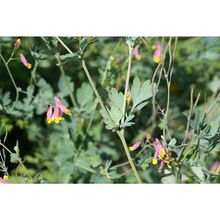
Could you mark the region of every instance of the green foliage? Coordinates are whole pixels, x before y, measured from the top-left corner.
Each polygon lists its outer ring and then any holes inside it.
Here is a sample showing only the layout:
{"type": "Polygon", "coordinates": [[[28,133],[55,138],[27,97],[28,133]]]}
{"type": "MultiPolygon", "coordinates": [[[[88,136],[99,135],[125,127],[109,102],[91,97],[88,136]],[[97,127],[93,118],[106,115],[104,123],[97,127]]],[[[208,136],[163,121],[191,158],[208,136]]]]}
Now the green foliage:
{"type": "Polygon", "coordinates": [[[137,183],[137,173],[143,183],[220,183],[220,117],[219,113],[220,105],[219,85],[220,77],[219,51],[220,45],[220,38],[204,37],[180,37],[175,45],[175,38],[147,37],[29,37],[21,38],[21,44],[18,48],[14,48],[15,37],[3,37],[1,42],[0,61],[1,65],[0,104],[0,177],[8,174],[10,183],[137,183]],[[62,114],[63,120],[59,123],[47,124],[47,113],[49,105],[55,107],[54,96],[58,96],[63,105],[71,111],[73,115],[62,114]],[[151,47],[158,41],[164,49],[159,63],[154,63],[153,58],[155,50],[151,47]],[[165,149],[165,155],[159,157],[156,165],[152,163],[156,147],[156,137],[160,142],[161,146],[165,149]],[[22,64],[19,57],[21,52],[32,65],[31,70],[22,64]],[[138,61],[132,52],[137,45],[142,58],[138,61]],[[127,90],[126,81],[129,70],[128,66],[130,61],[131,67],[127,90]],[[132,150],[136,143],[141,143],[138,149],[132,150]],[[146,136],[147,131],[152,137],[146,136]],[[133,163],[136,173],[131,165],[133,163]]]}

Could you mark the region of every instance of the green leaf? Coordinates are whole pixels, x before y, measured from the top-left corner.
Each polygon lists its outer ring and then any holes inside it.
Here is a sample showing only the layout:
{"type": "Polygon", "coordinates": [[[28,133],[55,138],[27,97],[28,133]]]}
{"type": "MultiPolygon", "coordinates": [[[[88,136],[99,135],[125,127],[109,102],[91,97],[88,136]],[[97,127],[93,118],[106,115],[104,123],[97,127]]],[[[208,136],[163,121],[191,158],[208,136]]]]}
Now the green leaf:
{"type": "Polygon", "coordinates": [[[95,43],[99,40],[95,37],[94,37],[90,40],[89,40],[85,37],[84,37],[81,42],[80,47],[82,51],[82,53],[85,53],[88,48],[89,45],[93,43],[95,43]]]}
{"type": "Polygon", "coordinates": [[[130,126],[136,123],[132,122],[129,122],[136,116],[132,114],[133,115],[129,115],[126,119],[125,122],[120,125],[120,128],[122,128],[130,126]]]}
{"type": "Polygon", "coordinates": [[[136,101],[138,97],[138,95],[140,91],[140,81],[138,77],[136,76],[133,81],[133,83],[131,87],[131,96],[133,100],[133,102],[137,102],[136,101]]]}
{"type": "Polygon", "coordinates": [[[109,97],[111,101],[111,107],[112,105],[118,107],[122,112],[123,107],[123,103],[124,97],[123,93],[120,92],[119,94],[118,91],[114,88],[112,88],[109,94],[109,97]]]}
{"type": "Polygon", "coordinates": [[[62,62],[57,64],[57,66],[63,65],[65,63],[74,59],[81,59],[81,52],[80,51],[76,51],[78,52],[72,54],[68,53],[70,54],[60,55],[60,60],[64,62],[62,62]]]}
{"type": "Polygon", "coordinates": [[[191,168],[193,172],[200,180],[201,181],[203,181],[204,175],[202,169],[200,165],[196,165],[198,166],[191,166],[191,168]]]}
{"type": "Polygon", "coordinates": [[[62,95],[62,97],[68,96],[70,94],[68,93],[73,93],[74,91],[74,85],[72,81],[71,83],[71,77],[63,75],[61,75],[58,82],[58,87],[62,95]]]}
{"type": "Polygon", "coordinates": [[[200,119],[201,114],[200,111],[196,111],[195,113],[195,117],[193,121],[191,122],[191,126],[195,131],[195,133],[198,133],[199,129],[199,125],[200,119]]]}
{"type": "Polygon", "coordinates": [[[127,44],[134,48],[139,42],[141,39],[141,37],[126,37],[125,39],[127,44]]]}
{"type": "Polygon", "coordinates": [[[10,92],[5,92],[7,93],[4,93],[2,100],[3,106],[5,106],[11,103],[10,94],[10,92]]]}
{"type": "MultiPolygon", "coordinates": [[[[146,80],[142,85],[142,87],[140,81],[138,77],[135,77],[133,81],[133,83],[131,89],[131,96],[133,101],[133,105],[131,111],[131,112],[135,112],[141,109],[148,104],[145,101],[148,99],[152,97],[152,84],[150,84],[150,80],[146,80]],[[145,102],[144,105],[143,102],[145,102]],[[138,105],[142,104],[141,105],[141,106],[138,105]]],[[[154,82],[153,86],[153,90],[156,94],[157,90],[156,85],[154,82]]]]}
{"type": "Polygon", "coordinates": [[[120,120],[122,119],[123,115],[123,113],[119,107],[115,106],[111,106],[111,107],[110,111],[107,107],[107,110],[109,114],[115,125],[115,127],[118,127],[120,124],[120,120]]]}
{"type": "MultiPolygon", "coordinates": [[[[94,102],[94,98],[93,91],[90,85],[89,84],[84,82],[80,88],[78,90],[77,88],[76,96],[78,104],[80,104],[81,108],[84,108],[88,103],[93,102],[94,102]]],[[[91,111],[91,109],[88,109],[88,111],[91,111]]]]}
{"type": "Polygon", "coordinates": [[[177,142],[175,138],[172,138],[168,144],[168,145],[173,147],[176,143],[177,142]]]}
{"type": "Polygon", "coordinates": [[[114,124],[113,120],[109,120],[108,116],[105,110],[103,108],[102,110],[101,108],[100,113],[102,116],[104,120],[104,122],[106,125],[106,129],[110,130],[114,130],[114,128],[118,127],[114,124]]]}

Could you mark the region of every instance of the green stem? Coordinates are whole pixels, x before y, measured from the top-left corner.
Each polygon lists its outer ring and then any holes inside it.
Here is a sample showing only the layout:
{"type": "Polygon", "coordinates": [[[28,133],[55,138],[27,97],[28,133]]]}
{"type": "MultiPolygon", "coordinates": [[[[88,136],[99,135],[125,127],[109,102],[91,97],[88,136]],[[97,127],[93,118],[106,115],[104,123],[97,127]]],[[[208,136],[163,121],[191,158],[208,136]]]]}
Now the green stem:
{"type": "MultiPolygon", "coordinates": [[[[112,120],[108,113],[100,96],[96,88],[88,70],[84,60],[82,58],[82,65],[83,69],[85,72],[91,86],[101,107],[110,121],[112,120]]],[[[136,178],[138,183],[142,183],[141,179],[140,178],[133,162],[130,155],[127,144],[122,133],[120,131],[116,131],[123,145],[125,152],[130,164],[134,174],[136,178]]],[[[56,37],[58,40],[64,47],[69,53],[73,54],[73,53],[64,43],[59,37],[56,37]]]]}
{"type": "MultiPolygon", "coordinates": [[[[61,74],[64,78],[67,88],[68,86],[69,95],[71,99],[72,103],[75,108],[77,108],[77,104],[75,99],[73,95],[70,91],[70,86],[65,73],[64,69],[62,65],[59,66],[61,74]]],[[[60,55],[58,52],[55,56],[57,60],[58,63],[61,63],[60,56],[60,55]]]]}
{"type": "Polygon", "coordinates": [[[133,48],[129,45],[128,44],[129,52],[129,57],[128,66],[127,75],[125,87],[124,94],[123,107],[122,111],[124,116],[123,115],[122,122],[123,124],[125,117],[126,106],[127,96],[127,95],[129,84],[131,72],[131,66],[132,58],[132,54],[133,48]]]}
{"type": "MultiPolygon", "coordinates": [[[[10,153],[11,156],[13,154],[5,145],[0,142],[0,145],[10,153]]],[[[27,168],[26,168],[20,158],[18,161],[21,166],[25,169],[26,173],[28,173],[27,170],[27,168]]],[[[33,178],[27,174],[27,176],[31,179],[33,178]]]]}
{"type": "Polygon", "coordinates": [[[13,110],[18,100],[19,95],[19,91],[17,86],[14,80],[8,65],[8,62],[7,64],[4,58],[0,52],[1,59],[3,60],[3,61],[9,74],[9,75],[14,86],[16,91],[16,98],[12,107],[10,110],[11,112],[13,110]]]}
{"type": "Polygon", "coordinates": [[[138,183],[142,183],[142,182],[137,171],[135,166],[133,162],[129,152],[128,147],[123,134],[121,133],[123,132],[117,131],[116,132],[118,135],[122,143],[127,157],[132,169],[135,176],[138,182],[138,183]]]}
{"type": "Polygon", "coordinates": [[[0,145],[5,149],[11,154],[13,153],[5,146],[5,145],[0,142],[0,145]]]}

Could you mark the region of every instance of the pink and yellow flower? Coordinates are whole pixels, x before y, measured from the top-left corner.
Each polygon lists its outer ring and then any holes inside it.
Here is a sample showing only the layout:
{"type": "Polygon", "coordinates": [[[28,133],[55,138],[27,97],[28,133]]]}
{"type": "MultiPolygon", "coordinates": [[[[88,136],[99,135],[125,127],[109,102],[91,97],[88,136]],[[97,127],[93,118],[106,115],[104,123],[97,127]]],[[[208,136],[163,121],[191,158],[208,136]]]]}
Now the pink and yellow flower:
{"type": "Polygon", "coordinates": [[[0,178],[0,184],[9,184],[8,180],[8,176],[6,175],[5,174],[3,178],[0,178]]]}
{"type": "Polygon", "coordinates": [[[29,69],[33,66],[29,63],[28,62],[23,54],[20,54],[20,59],[23,64],[29,69]]]}
{"type": "Polygon", "coordinates": [[[17,48],[21,45],[21,41],[19,37],[14,44],[14,47],[17,48]]]}
{"type": "Polygon", "coordinates": [[[165,148],[164,147],[157,138],[156,138],[153,144],[154,148],[155,148],[155,152],[152,163],[155,164],[157,164],[158,160],[158,158],[161,159],[163,159],[165,154],[166,154],[165,148]]]}
{"type": "Polygon", "coordinates": [[[160,42],[156,42],[153,46],[152,48],[155,50],[153,58],[153,60],[155,63],[159,63],[161,59],[162,54],[162,50],[161,43],[160,42]]]}
{"type": "Polygon", "coordinates": [[[132,151],[136,150],[141,144],[141,142],[136,142],[133,146],[129,146],[129,150],[132,151]]]}
{"type": "Polygon", "coordinates": [[[133,51],[134,54],[137,60],[141,60],[142,58],[142,57],[139,53],[138,46],[136,46],[133,51]]]}
{"type": "Polygon", "coordinates": [[[72,113],[71,111],[64,106],[63,105],[60,100],[56,95],[54,98],[56,104],[54,108],[51,104],[49,107],[47,113],[47,122],[50,124],[54,122],[56,123],[60,123],[60,122],[65,119],[62,116],[63,111],[66,114],[71,115],[72,113]]]}
{"type": "Polygon", "coordinates": [[[62,104],[60,100],[56,95],[54,98],[56,105],[57,106],[58,106],[60,110],[66,114],[70,115],[73,113],[71,111],[64,106],[62,104]]]}

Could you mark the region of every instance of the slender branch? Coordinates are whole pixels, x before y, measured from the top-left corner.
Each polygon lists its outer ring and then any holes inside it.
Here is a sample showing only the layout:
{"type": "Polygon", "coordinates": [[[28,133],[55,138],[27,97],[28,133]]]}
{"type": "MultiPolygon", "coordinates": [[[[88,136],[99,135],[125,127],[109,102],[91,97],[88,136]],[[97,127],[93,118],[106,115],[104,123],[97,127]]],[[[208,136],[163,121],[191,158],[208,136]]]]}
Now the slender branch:
{"type": "MultiPolygon", "coordinates": [[[[61,74],[64,78],[67,88],[68,86],[69,95],[71,99],[72,103],[75,108],[77,108],[77,104],[75,99],[73,95],[70,90],[70,86],[65,73],[64,69],[62,65],[59,65],[59,67],[61,74]]],[[[55,56],[57,60],[58,64],[59,63],[61,62],[60,58],[60,54],[58,52],[55,56]]]]}
{"type": "Polygon", "coordinates": [[[123,134],[121,133],[123,132],[118,131],[116,132],[121,140],[122,143],[127,157],[132,168],[134,174],[138,182],[138,183],[142,183],[142,182],[137,171],[135,166],[133,162],[129,152],[128,147],[123,134]]]}
{"type": "Polygon", "coordinates": [[[9,75],[14,86],[16,91],[16,98],[12,107],[10,110],[11,112],[13,110],[18,100],[19,94],[19,90],[16,84],[9,68],[9,67],[1,53],[0,54],[1,58],[3,61],[9,74],[9,75]]]}
{"type": "MultiPolygon", "coordinates": [[[[123,116],[122,120],[122,124],[124,122],[125,116],[126,107],[127,95],[129,84],[131,72],[131,66],[132,58],[132,54],[133,48],[129,45],[128,44],[129,52],[129,58],[128,65],[127,76],[126,81],[124,94],[123,107],[122,111],[124,116],[123,116]]],[[[123,131],[122,133],[124,133],[124,128],[123,131]]]]}

